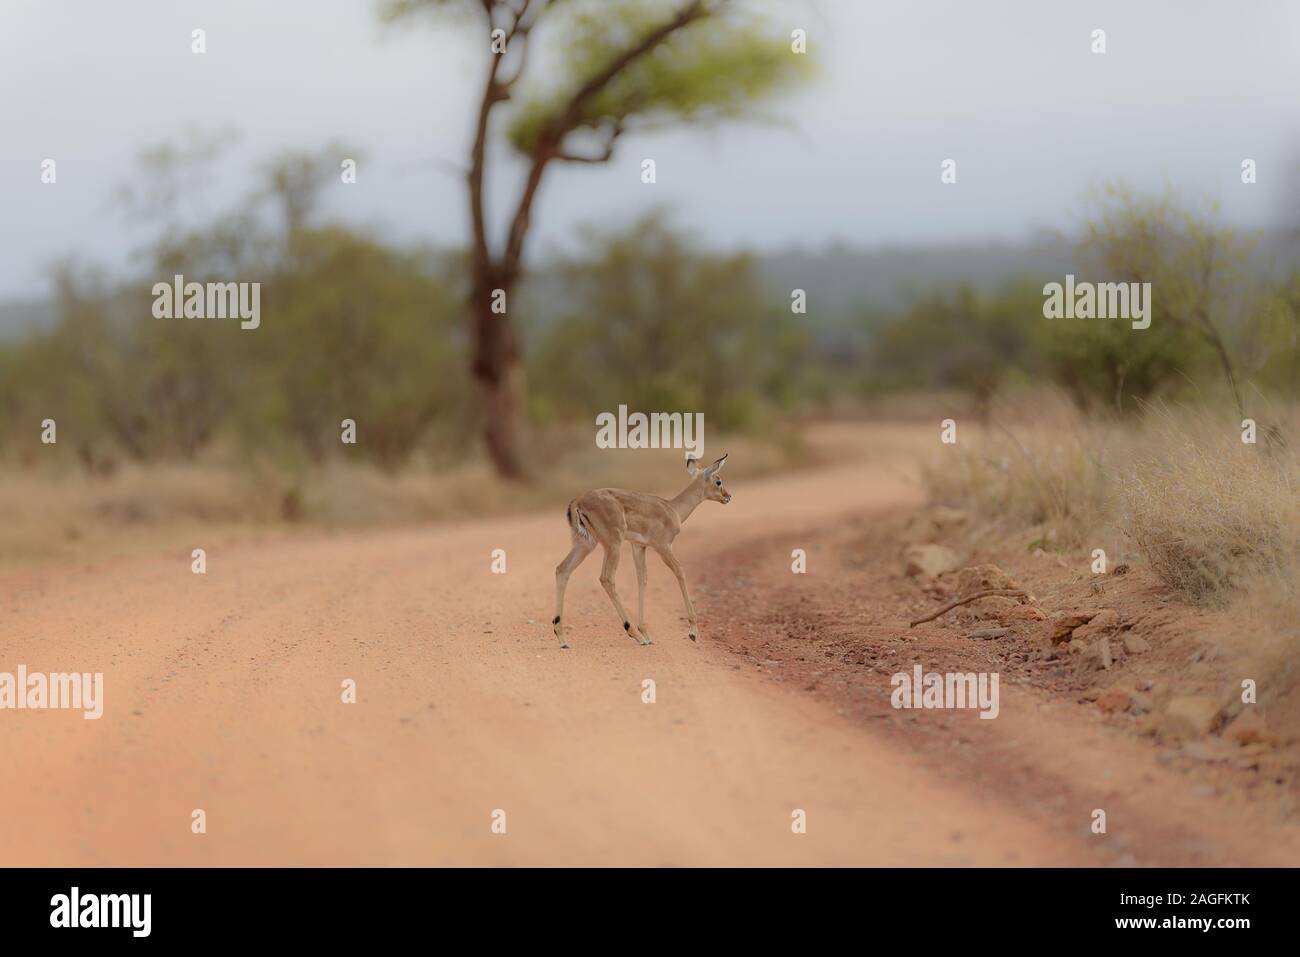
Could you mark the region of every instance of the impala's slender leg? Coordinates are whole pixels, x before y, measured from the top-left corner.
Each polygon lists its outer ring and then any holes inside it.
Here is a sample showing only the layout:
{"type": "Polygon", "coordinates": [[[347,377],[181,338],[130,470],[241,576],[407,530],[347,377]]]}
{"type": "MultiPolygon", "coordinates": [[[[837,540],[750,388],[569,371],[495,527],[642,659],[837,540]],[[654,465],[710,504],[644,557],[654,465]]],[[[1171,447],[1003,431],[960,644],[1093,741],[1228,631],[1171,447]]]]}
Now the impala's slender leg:
{"type": "Polygon", "coordinates": [[[642,641],[639,630],[633,627],[617,591],[615,577],[618,568],[622,541],[622,536],[602,543],[605,551],[603,565],[600,580],[614,607],[625,630],[633,640],[642,641]]]}
{"type": "Polygon", "coordinates": [[[565,590],[571,574],[595,548],[595,541],[590,538],[580,538],[575,541],[569,554],[556,568],[556,610],[553,622],[555,634],[560,641],[560,648],[569,648],[564,636],[564,629],[561,623],[565,590]]]}
{"type": "Polygon", "coordinates": [[[698,641],[698,631],[696,614],[689,593],[682,567],[669,547],[658,549],[661,558],[674,574],[680,586],[689,623],[689,638],[693,641],[698,641]]]}
{"type": "Polygon", "coordinates": [[[646,556],[646,545],[632,544],[632,550],[638,582],[638,616],[637,627],[643,637],[642,644],[651,644],[652,641],[645,624],[645,594],[647,579],[646,556]]]}

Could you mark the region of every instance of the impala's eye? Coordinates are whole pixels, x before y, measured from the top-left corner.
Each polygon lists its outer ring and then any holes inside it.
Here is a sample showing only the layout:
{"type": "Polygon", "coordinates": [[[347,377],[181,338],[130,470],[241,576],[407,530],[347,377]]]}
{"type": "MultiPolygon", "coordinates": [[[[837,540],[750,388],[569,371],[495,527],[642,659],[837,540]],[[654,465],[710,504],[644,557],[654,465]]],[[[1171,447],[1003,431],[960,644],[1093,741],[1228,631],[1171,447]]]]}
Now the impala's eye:
{"type": "Polygon", "coordinates": [[[721,487],[722,486],[722,482],[719,480],[715,483],[717,487],[721,487]]]}

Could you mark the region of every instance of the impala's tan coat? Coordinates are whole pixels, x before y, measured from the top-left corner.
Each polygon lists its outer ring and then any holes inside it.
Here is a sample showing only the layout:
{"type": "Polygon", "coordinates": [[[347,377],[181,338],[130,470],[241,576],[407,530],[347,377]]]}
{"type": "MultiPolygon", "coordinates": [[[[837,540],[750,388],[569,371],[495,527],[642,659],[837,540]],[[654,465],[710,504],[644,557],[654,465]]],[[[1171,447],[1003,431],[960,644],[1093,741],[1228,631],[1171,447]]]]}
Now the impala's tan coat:
{"type": "Polygon", "coordinates": [[[646,548],[653,548],[675,575],[681,589],[692,642],[698,639],[697,619],[680,563],[671,550],[682,524],[705,499],[726,504],[731,498],[718,474],[726,461],[726,454],[701,471],[692,457],[686,465],[693,481],[673,499],[615,488],[596,489],[570,501],[567,513],[573,544],[570,553],[556,568],[556,612],[552,623],[563,648],[568,648],[562,623],[563,599],[569,576],[599,544],[605,550],[600,580],[628,634],[643,645],[652,644],[645,622],[646,548]],[[638,581],[637,625],[633,627],[616,588],[615,579],[623,541],[630,542],[638,581]]]}

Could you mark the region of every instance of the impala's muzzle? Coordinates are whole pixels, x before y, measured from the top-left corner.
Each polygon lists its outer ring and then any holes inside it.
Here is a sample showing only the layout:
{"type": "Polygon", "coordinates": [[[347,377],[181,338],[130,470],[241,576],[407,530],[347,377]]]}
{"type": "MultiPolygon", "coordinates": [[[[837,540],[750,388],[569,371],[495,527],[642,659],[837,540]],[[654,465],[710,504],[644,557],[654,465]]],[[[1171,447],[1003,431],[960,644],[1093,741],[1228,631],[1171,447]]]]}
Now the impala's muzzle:
{"type": "Polygon", "coordinates": [[[728,492],[724,492],[723,498],[721,500],[722,504],[726,504],[730,502],[732,498],[732,494],[728,492]]]}

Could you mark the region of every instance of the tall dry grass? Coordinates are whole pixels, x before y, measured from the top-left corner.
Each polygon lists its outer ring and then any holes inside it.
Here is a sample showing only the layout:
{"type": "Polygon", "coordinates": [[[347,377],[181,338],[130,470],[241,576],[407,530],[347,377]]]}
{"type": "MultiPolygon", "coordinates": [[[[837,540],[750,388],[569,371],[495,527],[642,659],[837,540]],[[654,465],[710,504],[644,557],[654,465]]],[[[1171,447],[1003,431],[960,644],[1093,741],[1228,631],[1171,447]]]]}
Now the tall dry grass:
{"type": "MultiPolygon", "coordinates": [[[[11,569],[71,561],[97,561],[183,546],[187,549],[215,541],[268,532],[288,533],[300,527],[329,528],[387,525],[526,512],[555,507],[562,520],[562,508],[574,495],[594,487],[619,486],[672,495],[688,482],[682,450],[597,450],[589,428],[552,429],[533,482],[525,485],[502,481],[478,455],[419,460],[396,472],[386,472],[370,464],[337,459],[315,466],[295,466],[271,460],[251,460],[232,449],[218,449],[201,460],[187,463],[124,464],[108,475],[89,475],[70,461],[24,467],[14,462],[0,463],[0,568],[11,569]]],[[[741,462],[745,476],[758,476],[796,466],[802,450],[781,432],[762,440],[710,435],[706,455],[730,451],[733,470],[741,462]]]]}
{"type": "Polygon", "coordinates": [[[1109,523],[1113,509],[1113,459],[1128,436],[1112,424],[1083,418],[1061,397],[1050,392],[1036,397],[1032,417],[1016,407],[1000,406],[986,424],[958,421],[957,441],[921,464],[922,474],[930,497],[935,503],[967,509],[1011,535],[1027,532],[1026,541],[1058,548],[1075,548],[1095,539],[1097,531],[1109,523]]]}
{"type": "Polygon", "coordinates": [[[1243,444],[1238,424],[1217,413],[1156,410],[1148,415],[1143,454],[1134,461],[1123,491],[1123,523],[1156,574],[1181,597],[1228,611],[1236,624],[1215,637],[1219,644],[1235,653],[1245,666],[1255,669],[1271,700],[1283,702],[1293,727],[1300,718],[1300,662],[1296,661],[1300,645],[1300,450],[1295,445],[1297,409],[1265,408],[1258,412],[1256,443],[1243,444]]]}
{"type": "Polygon", "coordinates": [[[922,469],[933,502],[967,508],[1014,531],[1035,530],[1061,547],[1075,547],[1097,540],[1099,531],[1109,527],[1120,531],[1137,547],[1158,576],[1187,599],[1212,602],[1258,576],[1271,577],[1296,569],[1300,556],[1300,444],[1295,410],[1271,405],[1261,409],[1254,444],[1243,443],[1239,418],[1220,409],[1149,407],[1135,420],[1089,419],[1052,396],[1035,395],[1033,416],[1000,410],[986,427],[967,425],[956,445],[933,456],[922,469]]]}
{"type": "Polygon", "coordinates": [[[1300,454],[1282,436],[1297,434],[1274,410],[1260,423],[1255,444],[1243,443],[1240,426],[1230,418],[1203,410],[1178,412],[1157,408],[1146,415],[1138,453],[1128,465],[1120,488],[1123,524],[1156,574],[1173,589],[1193,601],[1223,604],[1241,590],[1262,581],[1295,580],[1300,564],[1300,454]]]}
{"type": "Polygon", "coordinates": [[[1270,673],[1300,681],[1296,652],[1300,647],[1300,409],[1268,403],[1258,397],[1256,442],[1243,443],[1240,419],[1223,405],[1179,408],[1150,407],[1134,420],[1087,419],[1052,397],[1034,396],[1031,411],[997,409],[988,428],[968,427],[955,446],[943,450],[922,467],[932,501],[968,509],[994,530],[1025,543],[1071,550],[1117,540],[1133,550],[1182,599],[1231,611],[1241,624],[1225,641],[1243,648],[1270,673]]]}

